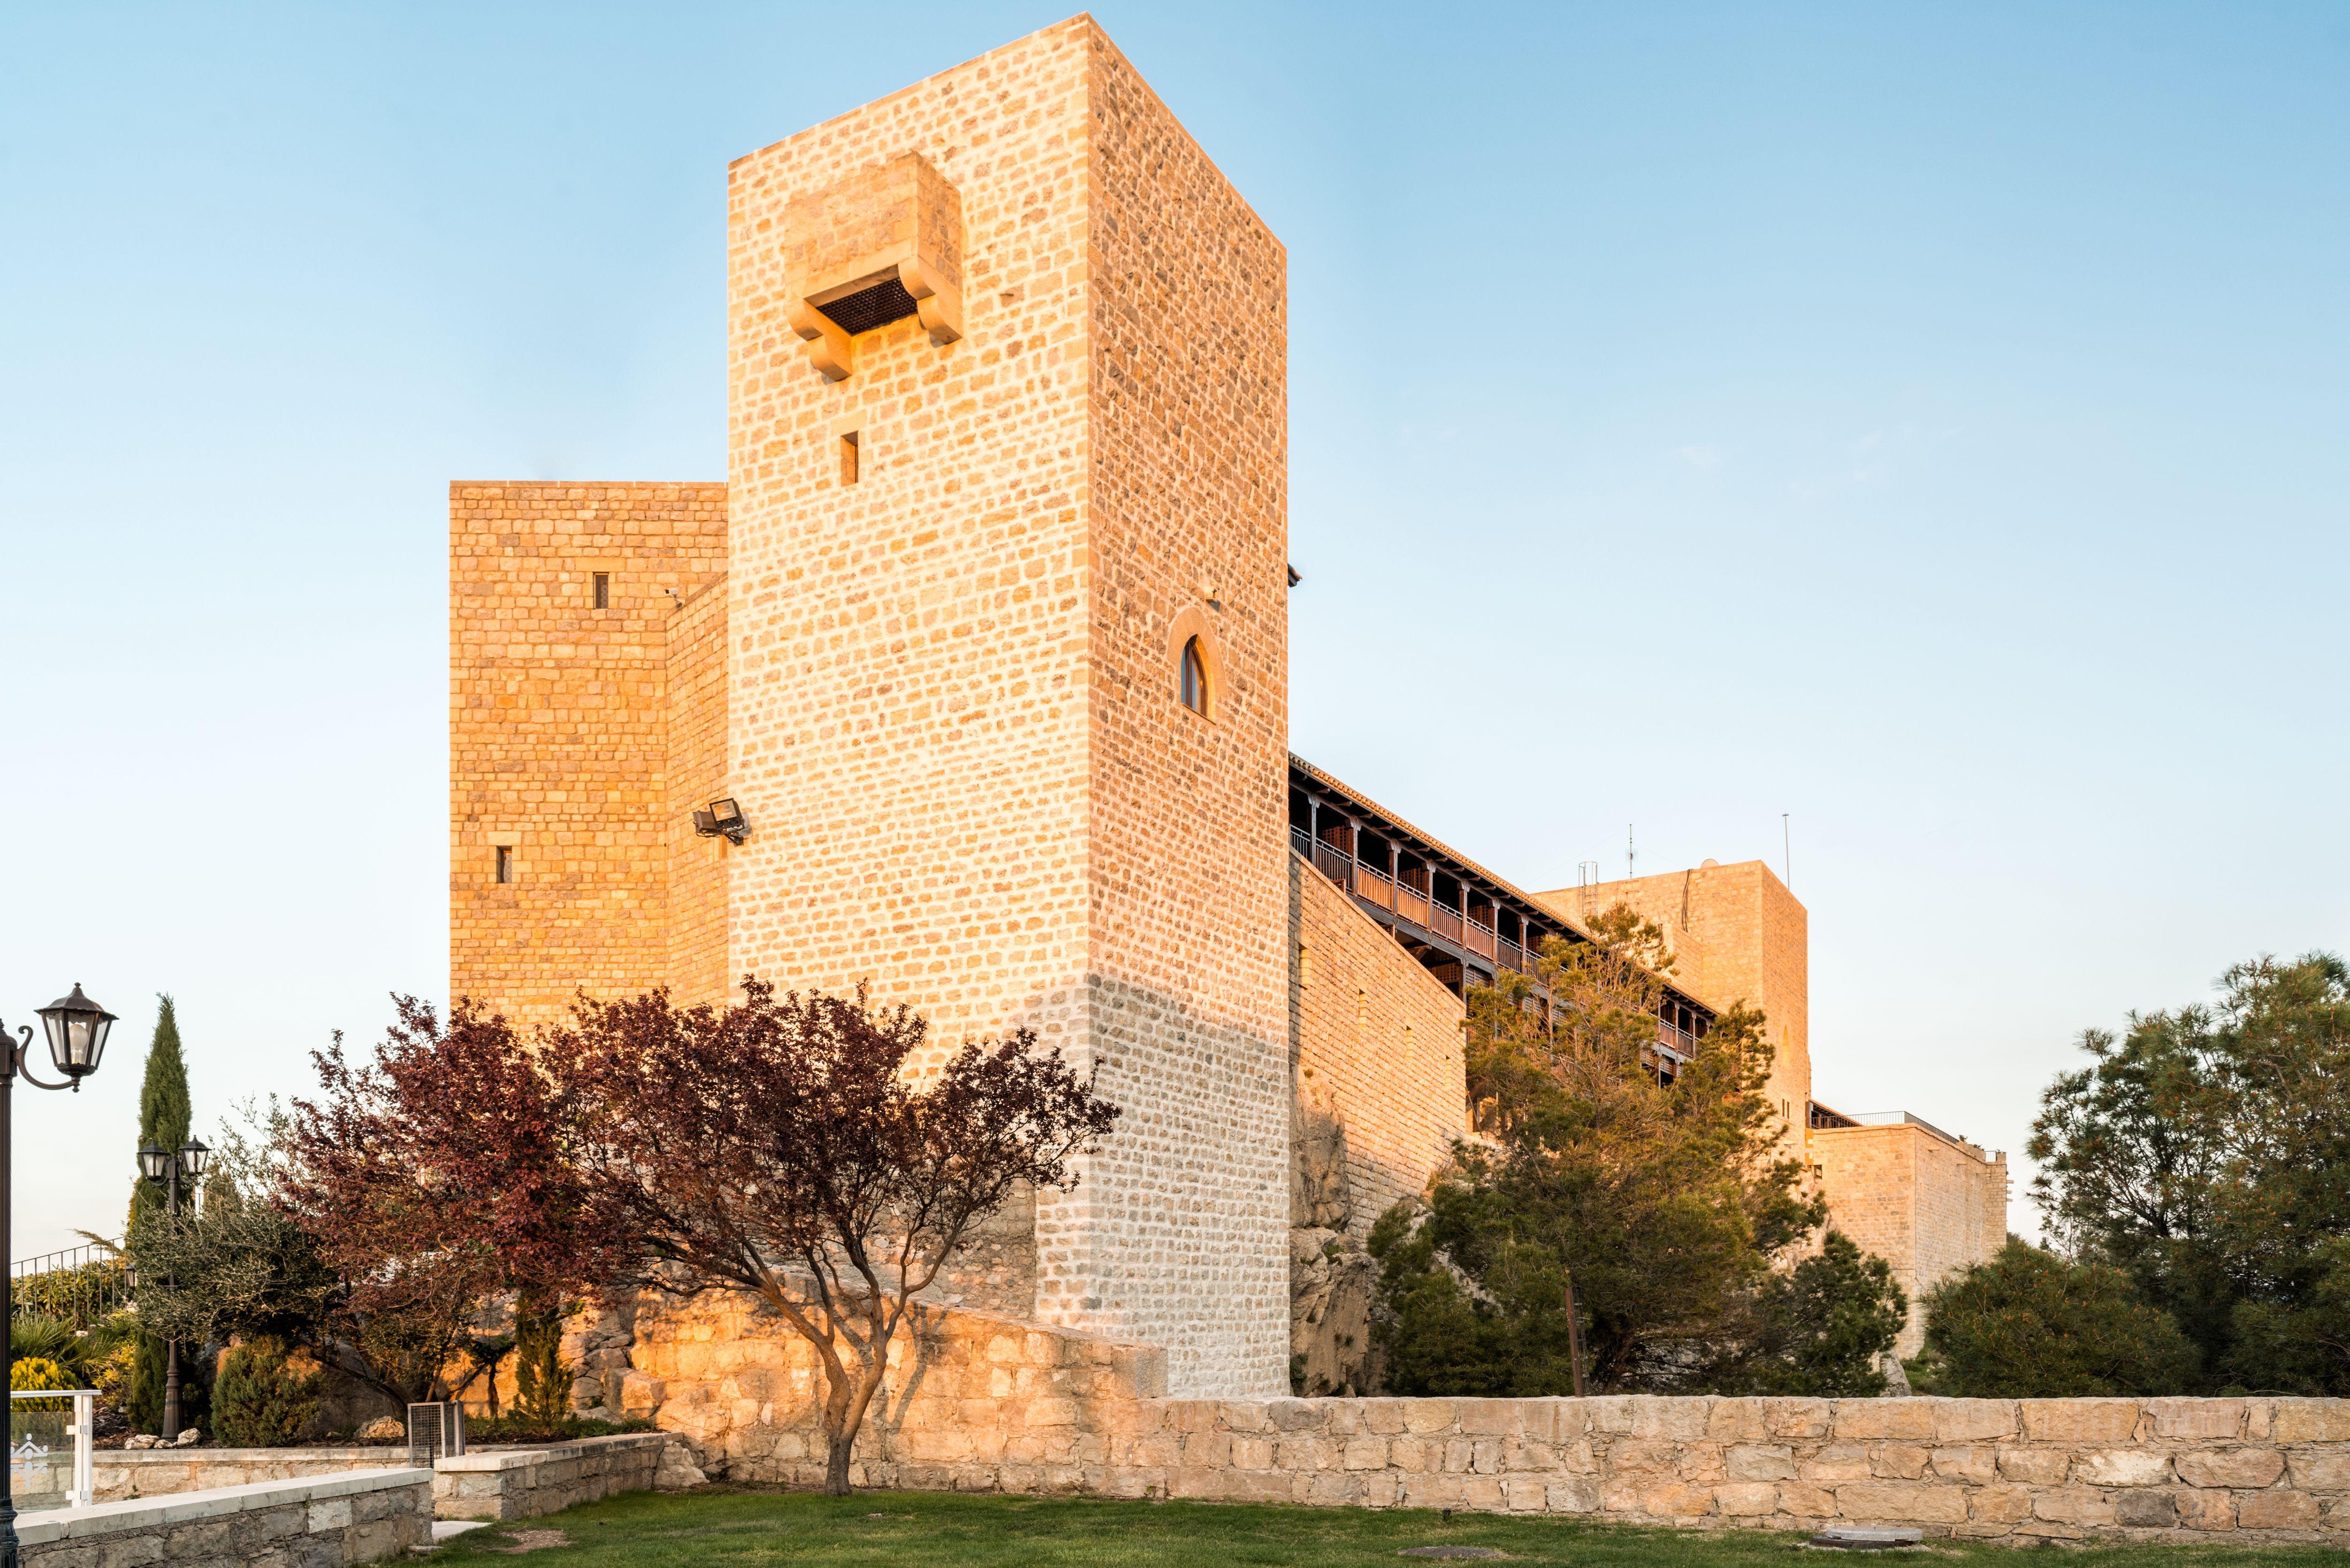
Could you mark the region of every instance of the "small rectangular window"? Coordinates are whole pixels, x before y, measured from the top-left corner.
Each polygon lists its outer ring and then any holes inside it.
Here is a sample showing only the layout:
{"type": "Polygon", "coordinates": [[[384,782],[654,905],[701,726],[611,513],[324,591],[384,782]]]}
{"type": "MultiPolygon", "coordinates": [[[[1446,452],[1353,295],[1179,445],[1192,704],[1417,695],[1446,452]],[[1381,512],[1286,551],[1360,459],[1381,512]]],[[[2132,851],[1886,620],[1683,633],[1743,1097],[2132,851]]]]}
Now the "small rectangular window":
{"type": "Polygon", "coordinates": [[[509,884],[513,882],[513,846],[500,845],[494,848],[495,881],[500,884],[509,884]]]}
{"type": "Polygon", "coordinates": [[[609,609],[609,596],[610,581],[608,572],[595,572],[592,576],[593,607],[598,610],[609,609]]]}
{"type": "Polygon", "coordinates": [[[844,433],[839,439],[840,483],[845,485],[858,483],[860,476],[860,431],[844,433]]]}

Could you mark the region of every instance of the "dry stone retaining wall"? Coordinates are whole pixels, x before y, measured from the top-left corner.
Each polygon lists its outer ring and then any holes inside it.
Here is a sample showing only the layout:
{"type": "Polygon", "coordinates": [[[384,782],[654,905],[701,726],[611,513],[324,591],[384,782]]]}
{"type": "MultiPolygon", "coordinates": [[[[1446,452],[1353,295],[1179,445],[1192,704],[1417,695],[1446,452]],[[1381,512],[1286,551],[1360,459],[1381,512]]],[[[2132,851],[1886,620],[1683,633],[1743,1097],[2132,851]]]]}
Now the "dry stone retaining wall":
{"type": "MultiPolygon", "coordinates": [[[[857,1447],[858,1484],[918,1490],[1055,1492],[1555,1513],[1637,1523],[1814,1530],[1825,1524],[1914,1525],[1934,1534],[2060,1540],[2116,1535],[2181,1541],[2231,1539],[2350,1541],[2350,1401],[2288,1398],[2028,1400],[1717,1398],[1713,1397],[1167,1399],[1164,1352],[985,1314],[929,1308],[893,1346],[891,1379],[857,1447]]],[[[805,1347],[746,1297],[713,1297],[640,1308],[629,1403],[692,1444],[703,1469],[733,1480],[813,1486],[823,1479],[822,1382],[805,1347]]]]}

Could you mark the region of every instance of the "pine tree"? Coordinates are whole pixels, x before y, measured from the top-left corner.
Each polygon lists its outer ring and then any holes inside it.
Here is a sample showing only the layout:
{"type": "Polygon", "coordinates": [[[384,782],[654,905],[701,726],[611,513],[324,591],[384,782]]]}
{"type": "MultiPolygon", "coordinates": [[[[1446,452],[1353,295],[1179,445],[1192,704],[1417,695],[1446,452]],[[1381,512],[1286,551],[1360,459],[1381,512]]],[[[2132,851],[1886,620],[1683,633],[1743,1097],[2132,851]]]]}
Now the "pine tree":
{"type": "MultiPolygon", "coordinates": [[[[154,1145],[175,1152],[189,1140],[192,1125],[192,1106],[172,997],[161,995],[158,1019],[147,1057],[141,1092],[138,1147],[154,1145]]],[[[136,1178],[130,1213],[132,1219],[151,1206],[162,1206],[168,1196],[166,1183],[151,1181],[136,1178]]],[[[193,1195],[182,1193],[183,1200],[193,1195]]]]}

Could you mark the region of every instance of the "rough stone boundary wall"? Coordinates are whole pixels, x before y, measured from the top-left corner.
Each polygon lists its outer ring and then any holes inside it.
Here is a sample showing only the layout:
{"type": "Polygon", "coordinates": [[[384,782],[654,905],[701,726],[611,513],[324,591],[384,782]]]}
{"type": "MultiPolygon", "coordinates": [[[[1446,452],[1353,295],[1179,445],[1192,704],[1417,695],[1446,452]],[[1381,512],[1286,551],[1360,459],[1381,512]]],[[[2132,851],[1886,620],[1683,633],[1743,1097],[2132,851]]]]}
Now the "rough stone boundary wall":
{"type": "Polygon", "coordinates": [[[435,1514],[443,1519],[512,1520],[536,1517],[622,1492],[652,1490],[673,1439],[665,1433],[626,1434],[537,1448],[488,1450],[440,1459],[434,1466],[435,1514]]]}
{"type": "Polygon", "coordinates": [[[96,1503],[108,1503],[257,1483],[345,1474],[357,1470],[404,1466],[405,1447],[365,1447],[277,1449],[99,1449],[93,1453],[92,1479],[96,1503]]]}
{"type": "Polygon", "coordinates": [[[431,1542],[432,1473],[424,1469],[380,1469],[312,1479],[213,1488],[182,1493],[162,1501],[130,1501],[19,1515],[16,1527],[25,1563],[46,1568],[109,1568],[156,1563],[243,1568],[336,1568],[397,1559],[431,1542]]]}
{"type": "MultiPolygon", "coordinates": [[[[685,1445],[670,1433],[623,1434],[529,1448],[494,1448],[437,1461],[432,1473],[434,1512],[439,1518],[508,1520],[535,1517],[629,1490],[679,1490],[703,1480],[685,1445]]],[[[100,1503],[192,1493],[196,1490],[348,1473],[398,1461],[402,1451],[380,1448],[235,1449],[124,1452],[103,1450],[94,1459],[93,1481],[100,1503]]]]}
{"type": "MultiPolygon", "coordinates": [[[[1167,1400],[1163,1352],[987,1314],[939,1309],[895,1344],[889,1393],[859,1439],[859,1484],[907,1489],[1101,1494],[1555,1513],[1637,1523],[1814,1530],[1826,1523],[1918,1526],[1934,1534],[2066,1540],[2091,1536],[2350,1542],[2350,1401],[2282,1398],[2037,1400],[1675,1398],[1167,1400]]],[[[641,1309],[631,1402],[692,1443],[705,1470],[736,1480],[815,1486],[823,1479],[819,1379],[804,1348],[741,1297],[641,1309]]]]}

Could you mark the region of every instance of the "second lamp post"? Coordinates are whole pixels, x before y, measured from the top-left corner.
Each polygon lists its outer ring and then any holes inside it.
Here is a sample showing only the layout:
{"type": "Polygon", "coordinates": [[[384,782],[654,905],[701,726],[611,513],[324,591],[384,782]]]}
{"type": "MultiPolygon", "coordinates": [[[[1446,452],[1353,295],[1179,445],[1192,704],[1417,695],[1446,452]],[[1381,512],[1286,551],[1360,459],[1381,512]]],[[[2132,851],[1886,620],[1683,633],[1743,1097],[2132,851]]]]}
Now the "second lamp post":
{"type": "MultiPolygon", "coordinates": [[[[175,1152],[150,1144],[138,1151],[141,1174],[149,1180],[167,1183],[167,1212],[175,1220],[178,1213],[180,1185],[182,1176],[192,1184],[203,1176],[210,1150],[201,1141],[192,1138],[175,1152]]],[[[167,1441],[178,1438],[181,1407],[181,1376],[176,1339],[167,1340],[167,1363],[161,1438],[167,1441]]],[[[174,1288],[175,1280],[167,1275],[165,1288],[174,1288]]]]}

